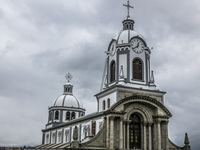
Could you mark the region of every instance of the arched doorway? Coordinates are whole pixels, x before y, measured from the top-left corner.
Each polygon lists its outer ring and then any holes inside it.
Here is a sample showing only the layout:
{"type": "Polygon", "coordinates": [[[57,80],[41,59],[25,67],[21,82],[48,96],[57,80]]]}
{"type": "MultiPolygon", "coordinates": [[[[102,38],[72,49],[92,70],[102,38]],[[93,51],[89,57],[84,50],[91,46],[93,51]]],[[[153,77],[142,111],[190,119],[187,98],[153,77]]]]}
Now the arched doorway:
{"type": "Polygon", "coordinates": [[[129,125],[129,145],[131,149],[141,149],[141,119],[139,115],[135,113],[134,113],[130,116],[129,120],[130,118],[131,122],[129,125]]]}

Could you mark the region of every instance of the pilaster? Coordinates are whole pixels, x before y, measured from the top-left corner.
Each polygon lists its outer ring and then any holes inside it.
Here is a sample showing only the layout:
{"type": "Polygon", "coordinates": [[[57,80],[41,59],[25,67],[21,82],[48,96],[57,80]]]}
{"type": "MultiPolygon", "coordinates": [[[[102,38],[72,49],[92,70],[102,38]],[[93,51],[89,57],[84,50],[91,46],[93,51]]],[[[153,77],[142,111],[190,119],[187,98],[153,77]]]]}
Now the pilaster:
{"type": "Polygon", "coordinates": [[[148,145],[149,149],[150,150],[152,150],[152,141],[151,128],[152,124],[150,123],[148,123],[148,130],[149,136],[148,138],[149,142],[148,140],[149,147],[148,145]]]}
{"type": "Polygon", "coordinates": [[[147,142],[146,136],[147,138],[146,133],[146,129],[147,123],[143,123],[143,135],[144,137],[143,138],[144,142],[143,140],[144,144],[143,142],[144,146],[143,149],[144,147],[144,150],[148,149],[147,148],[147,145],[146,140],[147,142]]]}
{"type": "Polygon", "coordinates": [[[168,140],[169,142],[168,137],[168,122],[170,121],[165,121],[165,134],[166,132],[165,137],[165,149],[168,150],[169,150],[169,145],[168,142],[169,144],[168,140]]]}
{"type": "Polygon", "coordinates": [[[123,149],[123,117],[120,117],[120,135],[119,140],[120,138],[119,148],[122,149],[123,149]]]}
{"type": "Polygon", "coordinates": [[[124,129],[123,136],[123,149],[127,148],[126,147],[126,123],[127,122],[123,121],[123,131],[124,129]]]}
{"type": "Polygon", "coordinates": [[[155,149],[157,149],[158,142],[157,139],[157,132],[156,128],[157,130],[156,123],[157,122],[154,122],[153,127],[153,149],[157,150],[155,149]]]}
{"type": "Polygon", "coordinates": [[[106,147],[109,148],[110,138],[109,137],[110,133],[109,135],[110,129],[110,123],[108,115],[106,119],[107,119],[107,126],[106,139],[106,147]]]}
{"type": "Polygon", "coordinates": [[[159,120],[156,121],[157,126],[157,130],[158,144],[158,150],[161,150],[161,126],[160,125],[161,121],[159,120]]]}
{"type": "Polygon", "coordinates": [[[128,150],[130,146],[129,143],[129,125],[131,121],[127,121],[127,148],[128,150]]]}
{"type": "Polygon", "coordinates": [[[110,149],[113,149],[114,147],[114,118],[112,115],[110,118],[110,149]]]}

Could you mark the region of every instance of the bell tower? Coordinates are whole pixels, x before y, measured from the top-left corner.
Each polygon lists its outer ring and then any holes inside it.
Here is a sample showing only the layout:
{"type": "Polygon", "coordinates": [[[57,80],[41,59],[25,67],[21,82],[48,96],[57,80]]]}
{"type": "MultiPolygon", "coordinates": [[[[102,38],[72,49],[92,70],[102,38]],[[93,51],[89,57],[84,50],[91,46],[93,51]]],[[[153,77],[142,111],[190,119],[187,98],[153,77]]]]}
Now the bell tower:
{"type": "Polygon", "coordinates": [[[106,52],[107,56],[105,63],[105,66],[102,81],[100,93],[98,94],[96,95],[97,97],[99,111],[103,111],[106,107],[108,110],[108,106],[101,106],[106,104],[106,99],[110,99],[111,103],[112,104],[120,100],[120,93],[122,97],[127,96],[127,94],[120,92],[119,87],[126,89],[133,89],[138,92],[135,93],[147,91],[151,93],[155,91],[159,93],[161,92],[156,88],[153,71],[150,68],[150,59],[151,51],[149,48],[145,39],[142,35],[135,31],[134,26],[135,22],[130,16],[129,12],[132,7],[129,2],[123,6],[127,7],[127,18],[121,23],[123,24],[122,29],[118,35],[115,38],[111,39],[110,43],[106,52]],[[101,93],[113,93],[109,96],[104,94],[100,94],[101,93]],[[99,94],[102,95],[99,98],[99,94]],[[100,100],[103,98],[104,100],[100,100]]]}

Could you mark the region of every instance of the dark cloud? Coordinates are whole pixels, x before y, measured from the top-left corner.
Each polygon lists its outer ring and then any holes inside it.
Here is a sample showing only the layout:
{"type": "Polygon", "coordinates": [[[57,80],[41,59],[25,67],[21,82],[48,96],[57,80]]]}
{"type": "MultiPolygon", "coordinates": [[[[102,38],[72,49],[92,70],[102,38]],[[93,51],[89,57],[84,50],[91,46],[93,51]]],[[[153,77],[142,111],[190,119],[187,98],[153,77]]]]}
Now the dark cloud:
{"type": "MultiPolygon", "coordinates": [[[[78,0],[72,0],[64,1],[60,0],[46,1],[32,0],[28,1],[24,0],[6,1],[1,1],[0,12],[0,26],[1,30],[0,39],[0,84],[0,99],[1,103],[0,110],[0,116],[1,120],[0,125],[0,145],[36,145],[41,143],[41,130],[44,126],[47,120],[48,106],[51,106],[53,100],[63,93],[63,85],[66,81],[64,75],[69,72],[73,75],[74,95],[81,100],[88,113],[92,112],[96,110],[96,100],[93,95],[99,92],[103,71],[104,64],[106,56],[105,52],[111,39],[115,37],[122,28],[122,21],[126,16],[126,9],[121,6],[127,1],[105,0],[90,0],[86,1],[78,0]],[[91,105],[95,107],[87,107],[91,105]]],[[[155,73],[155,78],[158,88],[167,92],[165,99],[165,104],[169,109],[173,115],[169,123],[169,136],[175,143],[181,146],[184,144],[184,133],[188,132],[193,150],[198,150],[200,137],[200,129],[198,125],[200,121],[199,113],[200,97],[199,91],[200,87],[199,77],[200,73],[199,69],[200,63],[199,39],[200,10],[198,7],[200,3],[198,0],[189,1],[185,0],[164,1],[156,0],[154,1],[143,0],[131,2],[134,6],[134,10],[131,10],[131,15],[135,21],[135,30],[144,36],[149,47],[153,47],[151,58],[151,66],[155,73]]]]}

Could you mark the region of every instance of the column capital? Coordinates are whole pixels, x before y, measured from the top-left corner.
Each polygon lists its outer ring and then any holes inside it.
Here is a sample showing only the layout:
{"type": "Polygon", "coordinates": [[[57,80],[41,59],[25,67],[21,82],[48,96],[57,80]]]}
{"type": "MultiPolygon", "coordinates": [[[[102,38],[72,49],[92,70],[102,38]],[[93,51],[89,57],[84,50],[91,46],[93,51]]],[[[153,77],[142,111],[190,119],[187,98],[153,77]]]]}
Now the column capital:
{"type": "Polygon", "coordinates": [[[157,119],[156,119],[153,121],[157,124],[160,124],[161,122],[161,120],[157,119]]]}
{"type": "Polygon", "coordinates": [[[164,121],[165,124],[168,125],[169,121],[170,120],[168,120],[164,121]]]}
{"type": "Polygon", "coordinates": [[[150,128],[151,127],[153,123],[149,123],[147,124],[150,128]]]}
{"type": "Polygon", "coordinates": [[[120,121],[124,121],[124,117],[122,116],[119,117],[120,121]]]}
{"type": "Polygon", "coordinates": [[[110,121],[111,120],[114,120],[115,116],[109,116],[110,121]]]}
{"type": "Polygon", "coordinates": [[[147,122],[143,122],[141,123],[145,126],[147,126],[148,123],[147,122]]]}

